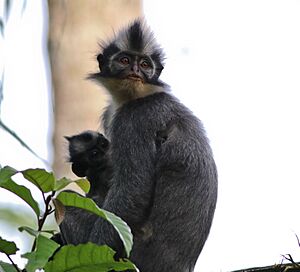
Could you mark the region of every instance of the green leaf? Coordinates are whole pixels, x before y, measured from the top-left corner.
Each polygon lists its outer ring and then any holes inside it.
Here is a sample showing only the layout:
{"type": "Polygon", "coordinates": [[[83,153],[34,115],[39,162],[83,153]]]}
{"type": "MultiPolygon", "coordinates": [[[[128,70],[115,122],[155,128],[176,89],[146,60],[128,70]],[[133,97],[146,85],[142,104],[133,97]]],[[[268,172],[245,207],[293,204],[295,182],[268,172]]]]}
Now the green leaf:
{"type": "Polygon", "coordinates": [[[27,226],[22,226],[17,229],[21,232],[25,231],[31,235],[35,237],[37,237],[40,233],[40,232],[31,228],[27,226]]]}
{"type": "Polygon", "coordinates": [[[73,181],[67,178],[63,177],[62,179],[56,181],[54,188],[55,192],[56,191],[60,190],[64,188],[68,185],[73,182],[73,181]]]}
{"type": "Polygon", "coordinates": [[[45,267],[45,272],[62,272],[66,271],[71,272],[104,272],[113,270],[116,271],[123,271],[129,269],[137,269],[132,262],[125,260],[115,261],[113,257],[115,253],[112,249],[107,246],[101,246],[90,243],[86,244],[81,244],[76,246],[72,245],[63,246],[54,256],[54,259],[48,263],[45,267]]]}
{"type": "Polygon", "coordinates": [[[53,235],[58,231],[52,230],[44,230],[40,231],[34,230],[34,229],[27,226],[22,226],[17,229],[21,232],[25,231],[31,235],[35,237],[36,237],[42,233],[47,233],[53,235]]]}
{"type": "Polygon", "coordinates": [[[5,183],[11,179],[11,177],[17,173],[19,172],[15,169],[9,166],[6,166],[0,169],[0,186],[5,183]]]}
{"type": "Polygon", "coordinates": [[[111,223],[114,227],[118,233],[120,237],[123,242],[124,246],[127,256],[129,256],[132,248],[133,241],[133,237],[130,229],[128,225],[119,217],[113,214],[98,207],[95,202],[91,199],[81,196],[75,193],[67,192],[62,192],[56,197],[63,205],[68,206],[72,206],[86,210],[95,214],[105,219],[111,223]]]}
{"type": "Polygon", "coordinates": [[[45,237],[41,235],[40,234],[37,238],[36,248],[34,252],[26,253],[21,256],[28,259],[28,261],[26,265],[26,271],[30,272],[34,272],[37,270],[35,269],[40,269],[44,267],[48,261],[48,260],[59,246],[58,244],[48,238],[45,237]]]}
{"type": "Polygon", "coordinates": [[[14,242],[6,241],[8,240],[2,239],[0,236],[0,252],[4,253],[8,255],[12,255],[16,253],[16,251],[18,251],[19,250],[14,242]]]}
{"type": "Polygon", "coordinates": [[[55,178],[53,174],[54,173],[50,173],[43,169],[28,169],[21,172],[23,174],[24,178],[28,180],[38,187],[42,192],[46,193],[52,191],[54,191],[55,185],[55,178]]]}
{"type": "Polygon", "coordinates": [[[64,178],[61,179],[56,181],[56,183],[54,189],[56,191],[60,190],[64,188],[68,185],[72,183],[76,183],[86,194],[88,192],[90,188],[90,184],[87,179],[84,179],[72,180],[64,177],[64,178]]]}
{"type": "Polygon", "coordinates": [[[15,272],[17,271],[15,267],[11,264],[0,261],[0,271],[3,272],[15,272]]]}
{"type": "Polygon", "coordinates": [[[86,193],[88,193],[90,189],[90,182],[86,179],[80,179],[73,181],[74,182],[86,193]]]}
{"type": "Polygon", "coordinates": [[[40,210],[38,204],[34,199],[32,196],[31,192],[27,187],[20,185],[16,184],[11,178],[4,183],[0,183],[0,187],[1,187],[13,193],[18,196],[26,202],[34,211],[39,218],[40,212],[40,210]]]}

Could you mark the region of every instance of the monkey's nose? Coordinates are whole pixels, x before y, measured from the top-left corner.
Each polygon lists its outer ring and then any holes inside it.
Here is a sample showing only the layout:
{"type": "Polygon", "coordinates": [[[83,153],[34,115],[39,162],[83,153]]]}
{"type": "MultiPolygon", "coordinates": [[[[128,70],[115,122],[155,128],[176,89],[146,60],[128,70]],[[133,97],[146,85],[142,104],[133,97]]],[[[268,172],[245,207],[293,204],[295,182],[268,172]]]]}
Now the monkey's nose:
{"type": "Polygon", "coordinates": [[[131,70],[135,73],[139,73],[139,68],[136,62],[132,65],[131,70]]]}

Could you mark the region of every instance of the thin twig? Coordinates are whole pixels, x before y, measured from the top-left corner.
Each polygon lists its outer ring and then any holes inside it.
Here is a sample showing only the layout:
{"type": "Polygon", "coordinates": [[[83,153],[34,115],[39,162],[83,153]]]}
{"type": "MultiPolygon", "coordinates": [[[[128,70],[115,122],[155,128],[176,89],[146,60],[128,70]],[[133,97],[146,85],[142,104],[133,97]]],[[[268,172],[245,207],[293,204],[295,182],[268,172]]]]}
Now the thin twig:
{"type": "Polygon", "coordinates": [[[294,272],[299,271],[299,267],[300,263],[297,263],[293,264],[282,264],[269,266],[261,267],[250,268],[238,270],[232,271],[233,272],[282,272],[287,271],[294,272]]]}
{"type": "Polygon", "coordinates": [[[299,248],[300,246],[300,241],[298,236],[295,232],[295,234],[298,244],[299,248]]]}
{"type": "Polygon", "coordinates": [[[2,128],[14,138],[24,147],[36,157],[40,160],[47,166],[49,166],[50,165],[48,161],[47,161],[41,157],[26,144],[16,133],[3,123],[3,122],[0,118],[0,127],[2,128]]]}
{"type": "Polygon", "coordinates": [[[46,202],[45,193],[43,192],[42,191],[43,190],[39,187],[41,191],[42,192],[42,196],[45,206],[46,208],[46,202]]]}
{"type": "Polygon", "coordinates": [[[300,268],[300,265],[294,261],[291,255],[292,254],[285,254],[287,255],[282,255],[283,258],[292,263],[295,267],[300,268]]]}
{"type": "Polygon", "coordinates": [[[22,272],[21,271],[11,258],[10,255],[6,254],[6,255],[10,261],[11,263],[15,268],[18,272],[22,272]]]}
{"type": "MultiPolygon", "coordinates": [[[[48,215],[49,215],[53,212],[52,208],[50,204],[51,201],[53,196],[54,196],[56,192],[54,191],[52,191],[51,195],[48,195],[46,199],[44,193],[42,193],[45,205],[45,211],[43,215],[39,220],[38,218],[38,232],[42,231],[42,229],[46,220],[48,215]]],[[[32,251],[34,251],[36,244],[36,239],[35,238],[32,248],[31,252],[32,251]]]]}

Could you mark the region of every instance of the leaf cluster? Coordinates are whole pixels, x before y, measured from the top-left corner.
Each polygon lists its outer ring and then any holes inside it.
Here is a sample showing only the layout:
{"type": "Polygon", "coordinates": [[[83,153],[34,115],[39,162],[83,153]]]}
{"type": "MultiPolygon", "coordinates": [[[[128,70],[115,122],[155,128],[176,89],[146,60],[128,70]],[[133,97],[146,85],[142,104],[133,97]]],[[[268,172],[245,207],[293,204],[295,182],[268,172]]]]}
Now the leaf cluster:
{"type": "Polygon", "coordinates": [[[126,259],[114,260],[115,251],[105,245],[98,245],[91,243],[76,245],[61,246],[49,238],[49,234],[52,235],[56,232],[53,230],[44,230],[44,225],[46,218],[54,212],[58,223],[63,220],[64,210],[64,206],[71,206],[86,210],[99,216],[110,222],[116,230],[124,244],[124,247],[128,258],[132,247],[133,239],[130,229],[127,224],[115,215],[100,208],[96,204],[93,200],[70,191],[60,191],[70,184],[75,183],[85,192],[89,192],[90,184],[86,179],[71,180],[67,178],[56,179],[54,174],[43,169],[27,169],[23,171],[19,171],[9,166],[0,168],[0,188],[7,190],[21,198],[32,210],[36,218],[36,229],[25,226],[19,227],[19,231],[23,231],[34,237],[34,242],[31,251],[20,256],[28,260],[24,270],[21,270],[13,260],[12,256],[16,254],[19,250],[16,244],[12,241],[8,241],[0,237],[0,253],[5,254],[11,263],[0,261],[0,271],[8,272],[22,271],[33,272],[39,269],[49,272],[57,272],[70,271],[74,272],[112,271],[136,270],[135,264],[126,259]],[[12,179],[17,174],[22,174],[25,180],[33,184],[38,188],[42,195],[44,203],[44,209],[40,208],[38,203],[27,186],[20,185],[12,179]]]}

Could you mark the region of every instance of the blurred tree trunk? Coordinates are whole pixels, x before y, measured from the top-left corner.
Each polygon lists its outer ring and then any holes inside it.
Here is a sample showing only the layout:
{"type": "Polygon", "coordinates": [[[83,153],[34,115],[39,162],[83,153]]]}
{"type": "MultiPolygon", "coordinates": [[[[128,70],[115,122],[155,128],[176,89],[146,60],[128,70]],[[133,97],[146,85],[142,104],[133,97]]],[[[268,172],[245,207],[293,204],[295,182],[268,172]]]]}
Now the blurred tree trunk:
{"type": "Polygon", "coordinates": [[[54,97],[54,133],[53,137],[54,147],[54,159],[53,168],[57,177],[66,176],[70,176],[70,166],[66,163],[67,155],[67,144],[63,137],[65,135],[72,135],[88,129],[95,130],[99,129],[99,118],[102,111],[106,104],[107,98],[104,91],[94,83],[85,79],[88,73],[98,71],[98,65],[96,59],[96,55],[100,50],[99,41],[109,39],[115,31],[141,15],[141,0],[117,0],[113,1],[103,0],[49,0],[49,52],[51,65],[54,97]]]}

